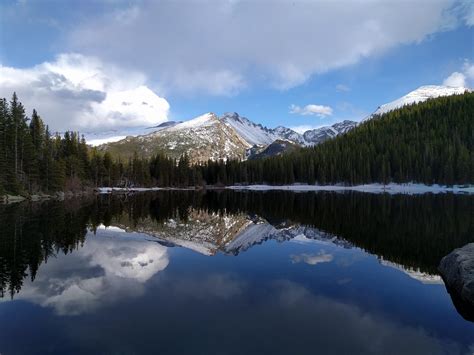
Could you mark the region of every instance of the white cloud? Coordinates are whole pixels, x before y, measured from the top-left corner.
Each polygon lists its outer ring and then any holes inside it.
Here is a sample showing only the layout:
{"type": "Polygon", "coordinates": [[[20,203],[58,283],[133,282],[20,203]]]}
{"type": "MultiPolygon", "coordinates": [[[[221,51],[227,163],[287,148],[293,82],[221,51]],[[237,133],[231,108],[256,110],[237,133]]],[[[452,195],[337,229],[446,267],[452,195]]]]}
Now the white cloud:
{"type": "Polygon", "coordinates": [[[192,72],[181,71],[177,71],[173,77],[169,79],[168,86],[179,88],[181,92],[189,94],[204,90],[206,94],[221,96],[233,96],[246,86],[245,80],[240,74],[227,70],[209,71],[211,70],[197,70],[192,72]]]}
{"type": "Polygon", "coordinates": [[[467,78],[468,79],[474,81],[474,64],[472,64],[468,61],[465,61],[464,65],[463,66],[463,70],[467,78]]]}
{"type": "Polygon", "coordinates": [[[453,72],[449,77],[444,80],[443,85],[453,87],[465,87],[466,85],[466,79],[464,74],[459,72],[453,72]]]}
{"type": "Polygon", "coordinates": [[[46,62],[31,68],[24,69],[0,66],[0,96],[9,98],[14,90],[30,112],[35,107],[53,130],[64,130],[69,129],[85,131],[92,131],[106,129],[116,129],[157,124],[167,120],[169,108],[169,104],[164,98],[160,97],[147,86],[147,78],[141,73],[122,69],[112,65],[104,63],[98,59],[77,54],[61,54],[52,62],[46,62]]]}
{"type": "Polygon", "coordinates": [[[443,85],[454,87],[471,87],[474,83],[474,64],[472,64],[467,60],[463,63],[462,72],[454,72],[443,81],[443,85]]]}
{"type": "Polygon", "coordinates": [[[256,82],[284,90],[305,83],[311,76],[356,63],[364,58],[378,55],[398,45],[419,42],[431,34],[451,28],[461,21],[465,21],[462,11],[451,11],[455,1],[449,0],[424,1],[422,6],[409,1],[359,1],[355,2],[339,1],[311,2],[303,0],[270,2],[266,1],[209,1],[188,1],[184,7],[181,2],[165,1],[142,2],[131,7],[121,7],[104,15],[92,16],[77,26],[67,37],[66,44],[70,50],[101,57],[108,62],[119,62],[126,67],[145,68],[153,81],[168,89],[187,93],[194,92],[215,95],[232,95],[256,82]]]}
{"type": "Polygon", "coordinates": [[[351,90],[349,86],[343,84],[340,84],[336,85],[336,90],[339,92],[349,92],[351,90]]]}
{"type": "Polygon", "coordinates": [[[324,117],[332,115],[333,111],[331,107],[322,105],[310,104],[307,105],[303,107],[301,107],[297,105],[292,104],[290,107],[290,113],[294,114],[305,115],[316,115],[320,117],[324,117]]]}

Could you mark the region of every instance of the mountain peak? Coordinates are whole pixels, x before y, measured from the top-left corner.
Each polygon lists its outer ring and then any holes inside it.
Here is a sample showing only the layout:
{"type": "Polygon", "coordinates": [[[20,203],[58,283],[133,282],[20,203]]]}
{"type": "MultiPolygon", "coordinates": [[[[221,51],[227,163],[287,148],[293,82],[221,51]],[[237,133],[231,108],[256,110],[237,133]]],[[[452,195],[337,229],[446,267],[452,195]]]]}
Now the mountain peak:
{"type": "Polygon", "coordinates": [[[265,127],[260,124],[256,124],[245,117],[240,116],[237,112],[226,113],[221,117],[221,121],[228,126],[233,128],[250,146],[259,145],[266,145],[270,144],[279,137],[272,130],[265,127]]]}
{"type": "Polygon", "coordinates": [[[201,115],[196,117],[192,119],[175,125],[169,128],[171,130],[178,130],[183,129],[196,128],[211,125],[219,121],[217,115],[211,112],[201,115]]]}
{"type": "Polygon", "coordinates": [[[425,101],[429,99],[444,96],[448,96],[458,94],[463,94],[470,89],[463,87],[454,87],[438,85],[426,85],[420,87],[397,99],[388,103],[382,105],[378,107],[376,111],[371,115],[364,120],[369,119],[374,117],[374,116],[383,114],[402,107],[408,105],[417,103],[425,101]]]}

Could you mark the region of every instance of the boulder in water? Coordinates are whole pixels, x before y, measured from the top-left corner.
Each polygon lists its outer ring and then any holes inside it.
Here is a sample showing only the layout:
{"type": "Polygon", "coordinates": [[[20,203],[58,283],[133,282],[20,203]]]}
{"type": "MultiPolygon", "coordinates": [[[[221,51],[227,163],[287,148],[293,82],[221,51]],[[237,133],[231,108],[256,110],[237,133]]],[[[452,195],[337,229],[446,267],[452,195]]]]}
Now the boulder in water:
{"type": "Polygon", "coordinates": [[[470,243],[461,248],[456,249],[442,259],[438,268],[445,283],[446,287],[452,298],[454,305],[462,316],[467,320],[474,321],[474,243],[470,243]]]}

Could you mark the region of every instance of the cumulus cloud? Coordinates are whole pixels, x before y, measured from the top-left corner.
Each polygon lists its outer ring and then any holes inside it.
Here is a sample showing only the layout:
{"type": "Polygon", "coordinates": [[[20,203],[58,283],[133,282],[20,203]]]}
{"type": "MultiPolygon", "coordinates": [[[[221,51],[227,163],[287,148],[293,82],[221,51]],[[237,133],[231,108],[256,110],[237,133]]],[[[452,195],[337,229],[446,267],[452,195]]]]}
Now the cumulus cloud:
{"type": "Polygon", "coordinates": [[[307,105],[303,107],[301,107],[297,105],[292,104],[290,107],[290,113],[294,114],[305,115],[315,115],[319,117],[324,117],[332,115],[333,111],[331,107],[322,105],[310,104],[307,105]]]}
{"type": "Polygon", "coordinates": [[[113,11],[91,17],[77,26],[67,37],[67,45],[71,50],[100,57],[107,61],[117,61],[128,67],[146,68],[155,82],[170,90],[218,95],[232,95],[255,82],[284,90],[304,83],[313,75],[353,64],[364,58],[380,54],[398,45],[419,42],[431,34],[467,21],[462,11],[453,11],[454,0],[425,1],[422,7],[409,1],[309,2],[304,0],[271,2],[265,1],[228,1],[210,0],[187,2],[185,7],[181,2],[165,1],[147,1],[127,7],[121,6],[113,11]]]}
{"type": "Polygon", "coordinates": [[[13,91],[16,91],[20,99],[29,110],[36,108],[53,130],[62,130],[71,129],[85,131],[91,131],[105,129],[116,129],[156,124],[167,120],[169,108],[168,101],[154,93],[147,85],[147,78],[140,72],[130,71],[105,63],[96,58],[77,54],[61,54],[54,61],[43,63],[33,67],[24,69],[0,66],[0,97],[10,97],[13,91]]]}
{"type": "Polygon", "coordinates": [[[443,81],[443,85],[454,87],[471,87],[474,83],[474,64],[472,64],[468,61],[465,61],[462,68],[461,72],[456,71],[450,75],[443,81]]]}
{"type": "Polygon", "coordinates": [[[466,85],[466,79],[464,74],[459,72],[453,72],[449,77],[444,80],[443,85],[454,87],[465,87],[466,85]]]}

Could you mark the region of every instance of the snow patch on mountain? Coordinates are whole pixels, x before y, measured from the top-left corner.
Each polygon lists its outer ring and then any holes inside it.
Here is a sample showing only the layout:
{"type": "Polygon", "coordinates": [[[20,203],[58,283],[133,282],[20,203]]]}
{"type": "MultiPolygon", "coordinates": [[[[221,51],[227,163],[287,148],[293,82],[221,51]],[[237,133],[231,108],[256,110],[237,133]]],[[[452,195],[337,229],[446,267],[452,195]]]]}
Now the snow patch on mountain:
{"type": "Polygon", "coordinates": [[[339,122],[331,126],[326,126],[311,130],[306,131],[303,135],[304,140],[306,145],[314,145],[319,144],[327,140],[335,137],[341,134],[346,133],[352,129],[357,126],[357,122],[348,120],[344,120],[346,121],[339,122]]]}
{"type": "Polygon", "coordinates": [[[356,126],[356,122],[346,120],[335,124],[336,125],[323,127],[313,130],[306,131],[304,134],[300,134],[292,129],[283,126],[279,126],[273,129],[266,128],[260,124],[256,124],[248,119],[234,112],[224,114],[220,119],[227,125],[232,128],[246,141],[252,146],[267,146],[278,140],[283,141],[289,141],[302,146],[306,146],[318,144],[327,139],[334,137],[339,134],[344,133],[356,126]]]}
{"type": "Polygon", "coordinates": [[[220,119],[228,126],[232,128],[248,143],[252,146],[257,145],[266,145],[270,144],[274,141],[279,138],[272,130],[265,127],[260,124],[256,124],[245,117],[240,116],[238,113],[234,112],[232,113],[225,113],[220,119]]]}
{"type": "Polygon", "coordinates": [[[422,86],[415,90],[391,102],[379,106],[375,112],[364,120],[364,121],[383,114],[405,106],[425,101],[429,99],[445,96],[465,94],[464,93],[470,90],[464,87],[453,87],[445,86],[429,85],[425,85],[427,86],[422,86]]]}
{"type": "Polygon", "coordinates": [[[169,131],[176,131],[185,129],[189,129],[209,126],[215,124],[218,119],[218,117],[213,113],[207,113],[192,119],[172,126],[165,128],[169,131]]]}

